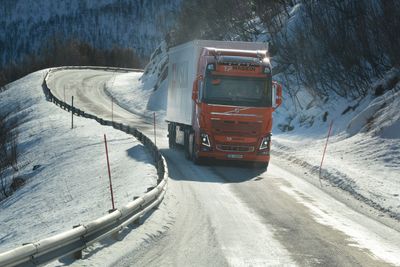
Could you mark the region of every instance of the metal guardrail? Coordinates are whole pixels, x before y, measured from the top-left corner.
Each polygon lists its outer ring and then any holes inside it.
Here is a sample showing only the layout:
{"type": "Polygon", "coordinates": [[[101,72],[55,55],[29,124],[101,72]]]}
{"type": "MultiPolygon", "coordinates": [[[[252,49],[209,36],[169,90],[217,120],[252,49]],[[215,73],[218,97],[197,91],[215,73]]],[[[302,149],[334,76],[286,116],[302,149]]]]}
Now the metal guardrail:
{"type": "Polygon", "coordinates": [[[51,68],[50,72],[53,71],[62,70],[75,69],[88,70],[86,69],[96,70],[111,71],[130,72],[142,72],[145,70],[141,69],[126,68],[112,67],[94,66],[65,66],[61,67],[57,67],[51,68]]]}
{"type": "MultiPolygon", "coordinates": [[[[15,266],[35,266],[44,264],[54,260],[68,255],[72,255],[76,258],[82,258],[82,250],[100,240],[112,235],[117,234],[130,224],[139,223],[141,217],[149,211],[159,205],[165,194],[167,186],[168,172],[165,160],[156,146],[149,138],[137,129],[124,124],[106,120],[85,112],[77,108],[71,106],[54,96],[51,91],[47,86],[47,79],[49,72],[45,76],[42,87],[48,101],[52,102],[64,109],[74,113],[76,115],[91,119],[94,119],[103,125],[108,125],[132,135],[136,137],[151,152],[158,175],[157,186],[153,188],[149,188],[147,193],[122,207],[111,212],[85,225],[78,225],[69,230],[33,243],[28,243],[16,248],[0,254],[0,266],[8,267],[15,266]]],[[[95,69],[125,71],[141,71],[139,70],[101,67],[61,67],[54,70],[69,69],[95,69]]]]}

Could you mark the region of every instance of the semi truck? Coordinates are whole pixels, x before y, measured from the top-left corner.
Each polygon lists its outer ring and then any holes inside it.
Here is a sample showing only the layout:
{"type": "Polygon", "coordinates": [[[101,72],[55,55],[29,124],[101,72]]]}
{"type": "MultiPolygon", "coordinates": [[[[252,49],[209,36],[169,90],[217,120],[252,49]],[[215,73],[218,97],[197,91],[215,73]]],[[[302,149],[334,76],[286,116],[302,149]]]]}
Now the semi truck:
{"type": "Polygon", "coordinates": [[[226,41],[195,40],[170,48],[168,52],[168,92],[166,120],[168,124],[168,135],[169,147],[173,149],[179,142],[183,145],[185,157],[197,163],[204,158],[211,158],[225,160],[232,160],[249,161],[258,163],[266,168],[270,159],[272,120],[272,113],[282,102],[282,86],[272,80],[272,71],[266,43],[226,41]]]}

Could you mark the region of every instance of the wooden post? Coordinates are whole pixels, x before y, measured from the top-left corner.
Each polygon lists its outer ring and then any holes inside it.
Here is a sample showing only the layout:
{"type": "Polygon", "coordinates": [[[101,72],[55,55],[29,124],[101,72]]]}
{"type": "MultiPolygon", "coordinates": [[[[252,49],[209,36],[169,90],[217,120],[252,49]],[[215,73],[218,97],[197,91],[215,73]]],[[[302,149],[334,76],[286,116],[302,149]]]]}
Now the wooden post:
{"type": "Polygon", "coordinates": [[[107,143],[106,134],[104,134],[104,138],[106,154],[107,163],[108,171],[109,180],[110,188],[111,197],[112,205],[112,210],[115,210],[114,199],[112,185],[111,174],[109,161],[108,150],[107,143]]]}
{"type": "Polygon", "coordinates": [[[82,250],[79,250],[73,253],[73,258],[76,259],[82,259],[82,250]]]}
{"type": "Polygon", "coordinates": [[[74,98],[74,96],[72,96],[71,103],[71,108],[72,106],[71,111],[71,129],[73,129],[73,120],[74,106],[73,102],[74,98]]]}
{"type": "MultiPolygon", "coordinates": [[[[74,252],[72,256],[73,256],[74,259],[82,259],[82,250],[77,250],[79,251],[74,252]]],[[[74,228],[73,229],[78,227],[81,225],[76,225],[72,227],[74,228]]]]}
{"type": "Polygon", "coordinates": [[[154,139],[155,147],[157,145],[156,142],[156,119],[155,112],[153,112],[153,117],[154,131],[154,139]]]}

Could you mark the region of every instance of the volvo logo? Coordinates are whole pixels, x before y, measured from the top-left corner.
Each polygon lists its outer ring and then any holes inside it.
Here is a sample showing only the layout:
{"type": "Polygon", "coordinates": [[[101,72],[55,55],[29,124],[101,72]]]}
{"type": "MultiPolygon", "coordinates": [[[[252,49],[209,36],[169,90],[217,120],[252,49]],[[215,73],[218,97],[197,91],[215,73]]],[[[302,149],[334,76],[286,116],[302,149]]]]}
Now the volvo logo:
{"type": "Polygon", "coordinates": [[[243,108],[237,107],[232,110],[231,110],[224,113],[230,114],[228,113],[232,114],[233,113],[238,114],[242,111],[249,109],[247,108],[243,108]]]}

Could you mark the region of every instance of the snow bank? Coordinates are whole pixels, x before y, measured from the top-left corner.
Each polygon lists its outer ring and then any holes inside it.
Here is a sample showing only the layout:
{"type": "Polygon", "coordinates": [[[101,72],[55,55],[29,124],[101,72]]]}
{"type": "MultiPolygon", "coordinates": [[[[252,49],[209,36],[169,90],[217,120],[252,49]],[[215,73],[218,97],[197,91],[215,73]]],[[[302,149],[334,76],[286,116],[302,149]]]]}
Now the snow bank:
{"type": "Polygon", "coordinates": [[[350,122],[347,128],[347,132],[351,135],[354,135],[360,132],[362,133],[369,132],[380,136],[384,138],[400,138],[399,124],[400,122],[400,114],[398,110],[400,106],[400,86],[395,90],[390,90],[383,95],[372,100],[367,107],[354,117],[350,122]]]}
{"type": "Polygon", "coordinates": [[[107,83],[106,89],[116,100],[120,105],[131,112],[149,117],[151,117],[153,112],[157,112],[157,117],[160,121],[164,121],[167,102],[167,93],[168,86],[166,77],[168,60],[166,43],[162,42],[152,55],[150,61],[147,65],[143,73],[136,73],[116,74],[115,79],[107,83]]]}
{"type": "Polygon", "coordinates": [[[21,123],[19,127],[19,147],[21,155],[19,162],[20,169],[16,175],[26,179],[26,184],[11,196],[0,203],[0,221],[2,226],[0,230],[0,251],[4,251],[27,242],[31,242],[68,229],[77,224],[87,222],[106,214],[111,207],[103,134],[107,135],[115,202],[118,208],[132,200],[134,196],[142,195],[148,187],[156,185],[157,174],[152,163],[151,156],[146,153],[142,145],[131,136],[110,127],[102,126],[94,121],[78,117],[74,118],[75,127],[71,131],[71,114],[64,111],[52,103],[46,101],[41,86],[45,71],[39,71],[10,84],[10,89],[0,94],[0,112],[13,111],[11,119],[18,118],[21,123]]]}
{"type": "Polygon", "coordinates": [[[323,166],[323,178],[330,184],[340,188],[349,193],[359,200],[380,211],[400,220],[400,146],[399,142],[400,134],[400,114],[398,110],[400,103],[400,84],[392,83],[395,71],[390,71],[384,79],[377,81],[373,88],[382,85],[384,89],[381,96],[375,96],[373,92],[363,99],[350,101],[333,95],[326,101],[315,101],[303,93],[299,93],[295,101],[286,95],[284,107],[275,113],[273,151],[275,155],[300,165],[317,175],[327,135],[329,123],[333,120],[333,131],[328,146],[327,152],[323,166]],[[285,132],[281,131],[280,125],[291,125],[292,131],[285,132]]]}

